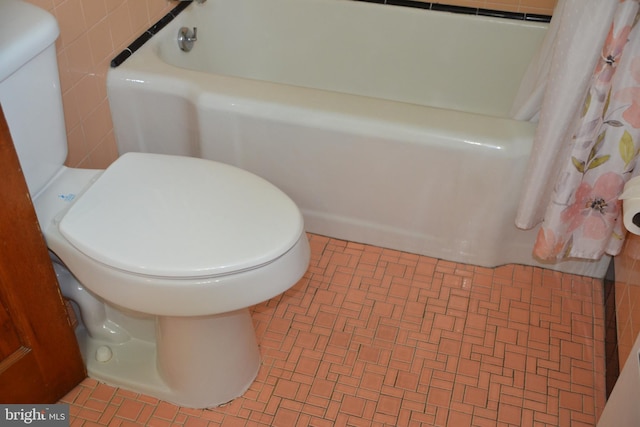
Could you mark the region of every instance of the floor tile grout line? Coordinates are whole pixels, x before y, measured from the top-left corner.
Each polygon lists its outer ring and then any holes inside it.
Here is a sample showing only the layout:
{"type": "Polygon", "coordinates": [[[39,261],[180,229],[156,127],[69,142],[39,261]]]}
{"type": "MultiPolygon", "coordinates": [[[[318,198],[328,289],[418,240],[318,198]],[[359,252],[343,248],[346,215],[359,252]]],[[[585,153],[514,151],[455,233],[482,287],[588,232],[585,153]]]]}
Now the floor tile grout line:
{"type": "MultiPolygon", "coordinates": [[[[375,332],[372,336],[367,330],[371,325],[369,324],[370,320],[365,324],[357,321],[355,322],[348,316],[351,312],[348,308],[348,303],[356,304],[356,302],[348,299],[347,296],[352,289],[347,285],[355,280],[355,274],[366,251],[367,247],[365,246],[365,250],[361,250],[359,255],[354,253],[354,246],[349,242],[334,241],[331,239],[324,239],[322,245],[321,256],[313,256],[316,263],[326,263],[324,273],[321,269],[316,273],[312,273],[307,276],[304,283],[298,289],[287,295],[287,292],[277,300],[270,304],[266,303],[254,311],[254,320],[257,330],[261,331],[259,337],[261,340],[266,339],[272,339],[271,334],[276,333],[283,342],[289,342],[286,348],[281,345],[280,350],[285,349],[290,352],[296,348],[296,336],[289,335],[287,331],[281,331],[279,328],[279,321],[271,322],[277,319],[287,320],[290,322],[294,322],[298,312],[293,308],[300,308],[295,305],[305,298],[308,305],[307,310],[315,310],[315,316],[320,315],[325,316],[325,320],[319,319],[312,320],[320,324],[310,324],[306,333],[316,333],[318,337],[324,337],[324,347],[320,348],[320,360],[329,360],[329,366],[327,373],[331,370],[331,363],[344,364],[346,359],[342,356],[338,357],[332,348],[331,339],[334,334],[349,332],[349,338],[353,341],[355,332],[363,331],[367,333],[363,337],[368,337],[370,344],[383,344],[387,342],[396,347],[391,347],[399,349],[405,347],[410,343],[415,343],[415,347],[413,355],[408,359],[409,363],[405,366],[407,372],[411,372],[412,361],[419,358],[421,366],[420,371],[423,372],[426,366],[425,362],[428,360],[423,357],[419,357],[416,352],[420,350],[420,342],[418,338],[419,334],[431,334],[436,333],[438,337],[427,337],[424,342],[433,344],[433,338],[437,338],[435,344],[437,349],[443,343],[442,338],[448,336],[446,330],[439,329],[434,327],[435,316],[426,316],[430,309],[437,309],[437,313],[441,313],[452,316],[455,320],[463,318],[463,327],[458,336],[452,335],[454,340],[459,340],[461,346],[464,345],[465,339],[470,338],[476,338],[471,334],[471,330],[467,330],[465,326],[470,320],[470,316],[473,314],[489,319],[493,315],[503,312],[498,310],[506,310],[505,322],[493,322],[493,328],[498,327],[503,323],[507,328],[509,325],[509,319],[508,315],[512,307],[526,307],[531,311],[535,306],[535,301],[534,292],[530,290],[530,295],[525,297],[521,294],[519,298],[513,303],[509,302],[506,306],[492,301],[501,294],[498,294],[505,290],[510,290],[509,285],[509,280],[503,280],[506,272],[510,277],[511,283],[523,281],[523,276],[527,275],[531,277],[523,282],[529,282],[531,287],[535,285],[536,277],[539,277],[540,285],[544,285],[542,278],[547,273],[535,269],[521,268],[517,266],[513,266],[501,269],[497,275],[494,271],[490,271],[484,268],[469,266],[446,262],[441,262],[438,260],[428,260],[432,267],[430,268],[431,274],[426,278],[422,277],[420,264],[425,259],[421,257],[416,257],[409,255],[413,267],[403,264],[404,272],[402,278],[407,280],[411,289],[416,283],[417,277],[420,276],[420,280],[426,280],[425,285],[418,285],[419,291],[411,291],[401,295],[396,293],[404,286],[403,280],[396,279],[392,273],[392,279],[386,278],[384,271],[379,270],[380,266],[384,263],[385,267],[393,268],[394,260],[396,265],[399,265],[399,261],[403,258],[404,254],[395,251],[375,250],[381,254],[385,253],[385,258],[380,255],[376,269],[381,272],[377,280],[381,282],[386,281],[388,287],[384,294],[368,294],[369,290],[358,289],[366,294],[373,298],[371,307],[363,305],[363,301],[359,300],[360,313],[358,317],[365,311],[367,311],[366,315],[368,319],[373,319],[378,327],[414,328],[407,318],[409,308],[408,303],[417,303],[424,304],[424,308],[422,312],[422,319],[417,329],[413,334],[408,331],[405,332],[399,329],[395,336],[389,336],[390,341],[377,341],[381,337],[376,337],[379,332],[375,332]],[[477,311],[482,307],[480,303],[474,306],[475,314],[471,310],[471,301],[474,294],[474,290],[479,286],[486,289],[483,281],[475,277],[480,275],[485,276],[489,275],[491,279],[489,290],[490,299],[486,300],[489,304],[484,307],[483,311],[477,311]],[[382,313],[376,312],[379,308],[384,307],[384,303],[390,307],[401,307],[399,312],[394,308],[390,317],[384,317],[385,321],[380,321],[382,313]],[[345,286],[332,286],[332,281],[339,281],[342,283],[341,277],[335,275],[341,272],[344,273],[345,271],[354,273],[349,276],[345,286]],[[321,295],[326,292],[337,292],[333,297],[333,299],[320,302],[314,298],[323,296],[321,295]],[[448,298],[443,305],[430,306],[429,303],[441,301],[437,298],[442,298],[443,296],[448,298]],[[322,326],[322,323],[327,320],[326,315],[335,315],[333,323],[322,326]],[[336,259],[348,260],[345,264],[331,265],[333,256],[336,259]],[[466,298],[469,302],[465,305],[455,306],[463,302],[457,298],[466,298]],[[450,274],[459,279],[455,280],[447,279],[445,275],[450,274]],[[313,296],[309,298],[305,292],[308,290],[313,290],[313,296]],[[458,292],[464,288],[465,284],[469,287],[463,293],[458,292]],[[431,292],[435,286],[438,290],[437,295],[431,292]],[[347,257],[340,258],[339,254],[345,254],[349,252],[347,257]],[[461,310],[456,317],[456,308],[461,310]],[[342,317],[347,317],[347,320],[337,320],[342,317]],[[428,330],[424,330],[424,326],[428,323],[428,330]],[[326,271],[330,271],[332,275],[327,275],[326,271]],[[469,280],[465,282],[465,277],[469,280]],[[312,284],[315,279],[316,284],[312,284]],[[438,309],[438,307],[443,307],[443,309],[438,309]],[[316,332],[313,331],[315,327],[316,332]]],[[[459,407],[457,405],[465,403],[459,395],[455,396],[452,394],[449,396],[448,405],[444,410],[433,409],[428,403],[428,399],[434,398],[430,396],[430,390],[434,390],[438,387],[429,388],[429,384],[426,384],[427,388],[423,390],[425,395],[425,412],[428,409],[433,413],[421,415],[428,415],[442,422],[442,420],[457,420],[459,407]]],[[[230,420],[234,420],[237,418],[234,414],[245,417],[244,420],[257,419],[266,419],[264,414],[255,413],[252,410],[248,400],[246,407],[242,401],[232,410],[222,410],[212,411],[215,413],[219,413],[221,418],[215,419],[230,420]]],[[[449,360],[455,360],[455,366],[453,370],[453,385],[450,387],[456,387],[455,384],[464,384],[456,386],[459,390],[462,386],[463,392],[468,385],[457,382],[457,379],[464,379],[462,374],[460,373],[461,363],[465,356],[458,352],[457,355],[453,353],[449,354],[444,354],[436,353],[434,361],[440,360],[439,364],[449,360]]],[[[591,345],[595,350],[596,340],[599,335],[595,332],[600,321],[596,318],[599,314],[593,305],[596,301],[595,293],[598,291],[594,288],[591,294],[591,302],[588,301],[587,295],[584,295],[580,298],[583,308],[586,303],[591,303],[591,311],[590,316],[592,320],[590,325],[591,327],[591,345]]],[[[353,378],[346,383],[351,384],[355,383],[357,387],[361,387],[366,370],[364,366],[359,372],[355,364],[351,369],[351,373],[343,373],[339,370],[336,371],[338,376],[335,380],[340,381],[340,375],[357,375],[354,377],[345,377],[346,379],[353,378]]],[[[502,347],[501,354],[495,354],[495,344],[494,347],[492,357],[498,357],[497,361],[501,360],[501,376],[505,375],[513,377],[516,375],[516,371],[507,370],[505,356],[505,352],[509,346],[501,345],[497,347],[502,347]]],[[[522,335],[526,334],[528,342],[530,338],[532,331],[531,327],[539,324],[539,319],[529,315],[528,319],[529,323],[523,321],[522,326],[522,335]]],[[[486,418],[488,409],[494,404],[487,406],[485,404],[485,409],[472,405],[472,416],[481,419],[486,418]]],[[[555,295],[553,291],[554,287],[552,285],[549,294],[560,301],[564,301],[567,297],[566,286],[566,280],[559,283],[560,287],[564,291],[555,295]]],[[[473,344],[473,339],[469,345],[470,350],[469,357],[474,354],[480,355],[479,363],[483,363],[488,356],[484,355],[481,346],[474,350],[472,346],[481,344],[473,344]],[[478,350],[482,351],[479,353],[473,353],[478,350]]],[[[494,400],[495,404],[496,417],[498,417],[498,409],[510,408],[509,399],[503,400],[499,397],[494,400]]],[[[267,386],[268,378],[263,378],[262,383],[254,389],[255,393],[252,398],[257,401],[258,397],[263,389],[267,386]]],[[[277,371],[282,371],[282,368],[277,368],[278,363],[278,359],[274,359],[275,364],[269,368],[267,375],[276,375],[276,384],[279,378],[277,371]]],[[[392,358],[387,360],[387,369],[398,369],[393,367],[398,363],[407,363],[406,360],[392,358]]],[[[403,405],[408,404],[407,395],[408,391],[405,390],[400,393],[401,398],[398,403],[399,407],[403,409],[403,405]]],[[[337,416],[344,418],[338,406],[337,410],[334,403],[330,415],[333,419],[337,416]]],[[[390,403],[384,399],[378,399],[378,401],[370,403],[376,408],[383,408],[385,403],[390,403]]],[[[591,364],[594,368],[596,363],[599,363],[598,354],[594,351],[594,357],[591,364]]],[[[416,413],[409,411],[407,417],[416,419],[421,418],[416,413]]],[[[597,391],[592,390],[592,400],[596,407],[598,404],[598,398],[593,394],[597,391]]],[[[288,374],[291,380],[296,374],[296,366],[290,367],[293,371],[288,374]]],[[[394,397],[397,392],[392,389],[387,389],[390,398],[394,397]]],[[[521,408],[521,413],[538,413],[530,409],[521,408]]],[[[499,390],[505,387],[500,383],[498,383],[492,387],[499,390]]],[[[394,387],[398,387],[398,373],[396,373],[395,381],[393,384],[394,387]]],[[[293,400],[303,406],[302,400],[306,397],[302,396],[297,400],[293,400]]],[[[356,347],[359,352],[363,347],[364,343],[358,343],[356,347]]],[[[523,381],[520,393],[523,393],[526,388],[526,384],[523,381]]],[[[317,241],[313,243],[314,237],[311,235],[312,246],[319,246],[317,241]]],[[[382,409],[372,414],[380,413],[379,417],[383,417],[382,409]]],[[[518,284],[518,288],[524,288],[527,284],[518,284]]],[[[296,331],[296,334],[305,333],[303,329],[296,331]]],[[[551,335],[547,340],[547,345],[553,345],[550,341],[551,335]]],[[[150,416],[152,416],[159,410],[156,407],[150,416]]],[[[421,389],[419,385],[415,392],[417,395],[421,389]]],[[[272,413],[274,417],[278,416],[277,410],[272,413]]],[[[290,323],[288,330],[290,331],[294,324],[290,323]]],[[[597,383],[594,372],[594,387],[597,383]]],[[[447,365],[441,365],[446,369],[451,369],[447,365]]],[[[530,350],[531,354],[537,354],[536,351],[530,350]]],[[[302,411],[299,415],[295,415],[299,418],[303,415],[302,411]]],[[[378,396],[387,396],[383,393],[379,393],[378,396]]],[[[350,344],[346,350],[348,351],[352,348],[350,344]]],[[[81,392],[75,398],[80,399],[81,392]]],[[[535,369],[538,370],[542,369],[541,365],[535,369]]],[[[305,396],[309,397],[309,391],[307,391],[305,396]]],[[[523,398],[522,403],[526,403],[527,400],[523,398]]],[[[574,288],[574,284],[570,284],[570,288],[574,288]]],[[[310,389],[311,385],[303,386],[310,389]]],[[[319,342],[317,337],[315,347],[319,342]]],[[[551,350],[546,350],[549,356],[551,350]]],[[[281,367],[287,367],[287,362],[281,367]]],[[[185,414],[186,420],[190,416],[185,414]]],[[[304,387],[299,385],[298,390],[304,387]]],[[[327,406],[332,405],[330,400],[327,406]]],[[[595,413],[599,410],[594,407],[595,413]]],[[[593,281],[589,284],[596,285],[593,281]]],[[[549,300],[550,306],[553,300],[549,300]]],[[[485,337],[487,332],[485,325],[485,337]]],[[[405,372],[400,368],[399,372],[405,372]]],[[[268,402],[264,402],[264,405],[268,405],[268,402]]],[[[549,323],[549,328],[553,325],[549,323]]],[[[514,378],[511,379],[513,385],[514,378]]],[[[448,372],[444,369],[443,373],[448,372]]],[[[495,374],[489,374],[490,377],[495,374]]],[[[500,297],[497,301],[501,301],[500,297]]],[[[543,357],[538,355],[535,357],[543,357]]],[[[359,282],[359,287],[362,285],[359,282]]],[[[497,331],[494,328],[494,333],[497,331]]],[[[573,412],[569,411],[570,415],[573,412]]],[[[421,383],[419,379],[418,384],[421,383]]],[[[483,345],[486,345],[486,341],[483,345]]],[[[570,292],[568,295],[571,296],[570,292]]],[[[361,279],[356,280],[361,281],[361,279]]],[[[572,281],[573,279],[568,279],[572,281]]],[[[515,326],[516,324],[511,325],[515,326]]]]}

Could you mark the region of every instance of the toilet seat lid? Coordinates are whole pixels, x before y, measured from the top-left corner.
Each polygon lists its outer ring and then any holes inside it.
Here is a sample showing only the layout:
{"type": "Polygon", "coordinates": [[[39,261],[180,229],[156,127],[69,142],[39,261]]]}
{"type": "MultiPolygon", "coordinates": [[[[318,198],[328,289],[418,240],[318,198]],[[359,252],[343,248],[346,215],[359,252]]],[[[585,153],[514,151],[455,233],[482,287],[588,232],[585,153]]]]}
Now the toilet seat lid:
{"type": "Polygon", "coordinates": [[[180,278],[208,277],[251,269],[269,263],[282,255],[295,245],[303,232],[303,221],[299,209],[288,196],[264,179],[235,167],[203,159],[153,154],[127,153],[114,162],[71,207],[59,223],[59,231],[69,242],[86,255],[103,264],[129,272],[152,276],[180,278]]]}

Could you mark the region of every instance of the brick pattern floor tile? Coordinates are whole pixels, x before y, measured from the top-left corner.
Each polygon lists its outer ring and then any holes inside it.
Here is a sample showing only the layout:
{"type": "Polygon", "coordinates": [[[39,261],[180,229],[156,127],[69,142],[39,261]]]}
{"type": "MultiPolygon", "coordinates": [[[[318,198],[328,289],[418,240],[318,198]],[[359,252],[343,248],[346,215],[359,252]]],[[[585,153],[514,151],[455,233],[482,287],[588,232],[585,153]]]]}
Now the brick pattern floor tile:
{"type": "Polygon", "coordinates": [[[178,426],[531,426],[594,426],[605,402],[603,291],[599,280],[514,264],[491,269],[466,265],[309,234],[312,251],[311,265],[303,279],[288,291],[251,309],[262,356],[262,365],[257,378],[245,395],[222,407],[205,410],[187,409],[87,379],[61,400],[70,404],[71,426],[119,425],[178,426]]]}

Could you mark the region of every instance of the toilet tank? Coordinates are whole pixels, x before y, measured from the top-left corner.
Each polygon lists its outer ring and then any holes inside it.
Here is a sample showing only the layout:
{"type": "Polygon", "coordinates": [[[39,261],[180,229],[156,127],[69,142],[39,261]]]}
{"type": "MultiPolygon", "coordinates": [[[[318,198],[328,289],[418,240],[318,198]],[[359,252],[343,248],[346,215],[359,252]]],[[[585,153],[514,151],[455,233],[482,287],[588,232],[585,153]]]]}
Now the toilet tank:
{"type": "Polygon", "coordinates": [[[35,197],[63,166],[67,153],[67,145],[55,46],[55,41],[59,33],[57,22],[51,14],[35,6],[19,0],[0,0],[0,100],[31,196],[35,197]]]}

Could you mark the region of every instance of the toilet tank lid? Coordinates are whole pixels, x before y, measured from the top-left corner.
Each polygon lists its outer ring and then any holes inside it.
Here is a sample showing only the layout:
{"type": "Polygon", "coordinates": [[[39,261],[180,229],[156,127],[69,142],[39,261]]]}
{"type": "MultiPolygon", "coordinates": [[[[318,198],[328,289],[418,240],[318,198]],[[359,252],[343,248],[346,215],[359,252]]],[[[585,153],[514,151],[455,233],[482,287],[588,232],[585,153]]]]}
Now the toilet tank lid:
{"type": "Polygon", "coordinates": [[[49,46],[54,43],[59,34],[58,23],[50,13],[31,4],[18,0],[1,0],[0,5],[0,83],[49,46]]]}
{"type": "Polygon", "coordinates": [[[119,157],[71,207],[59,223],[59,230],[64,237],[81,252],[99,262],[124,271],[156,277],[183,278],[209,277],[252,269],[271,262],[293,247],[304,231],[301,213],[292,200],[280,190],[262,178],[232,166],[202,159],[152,154],[129,153],[119,157]]]}

